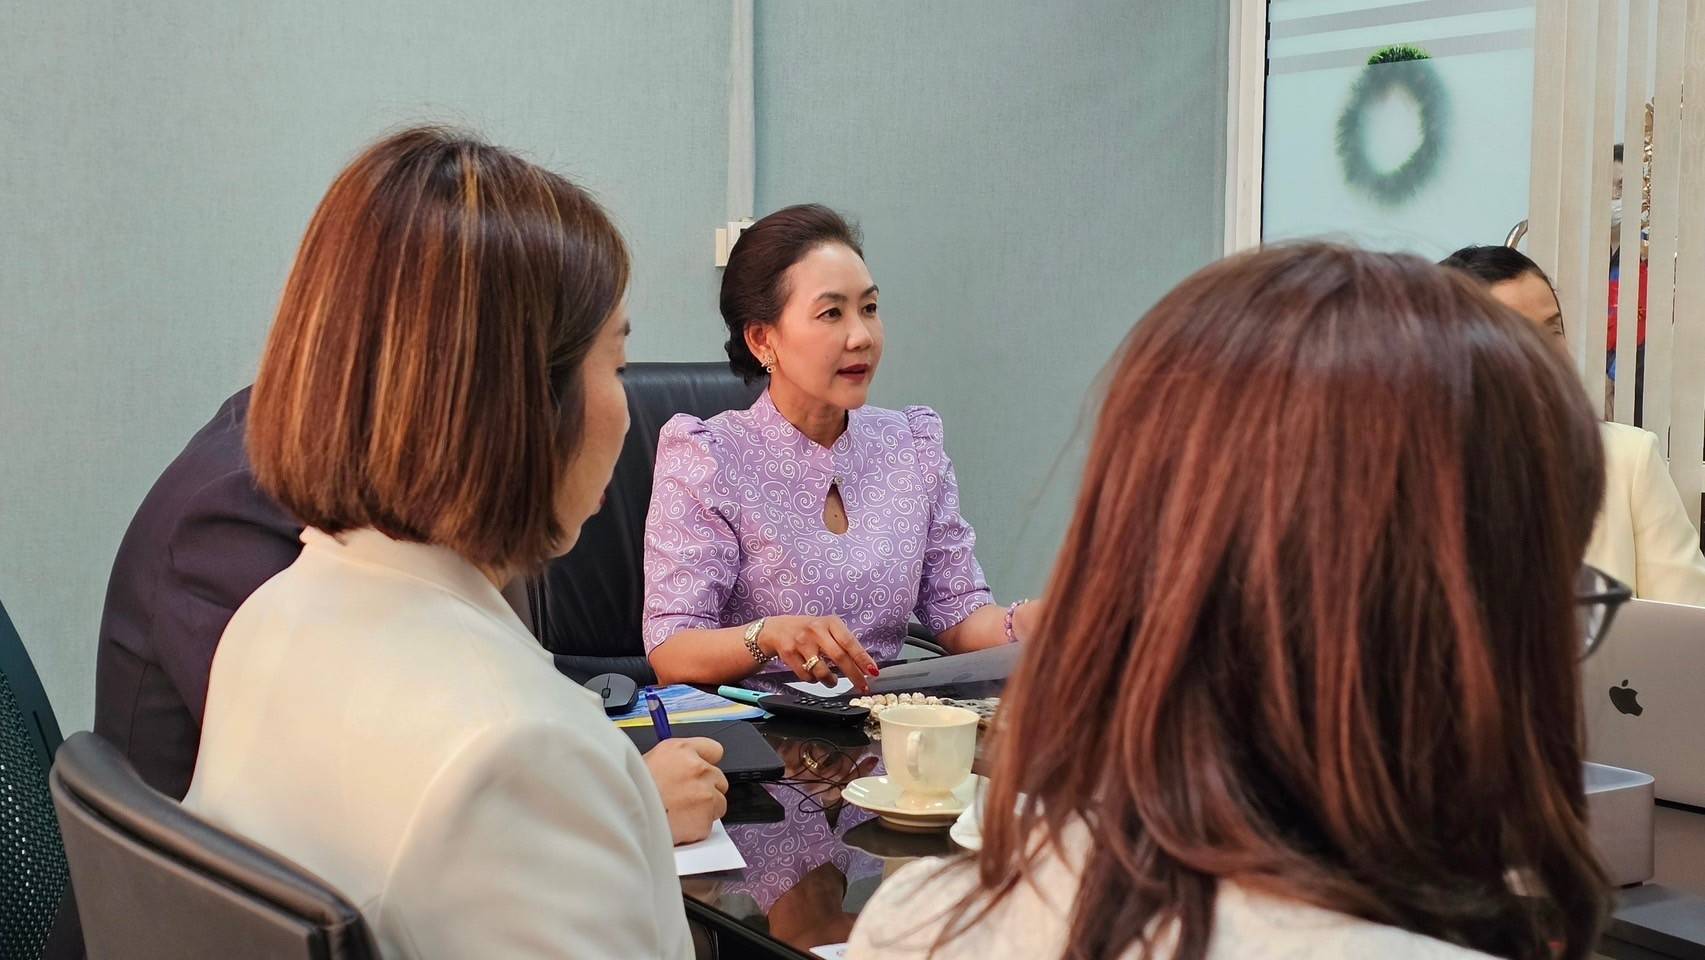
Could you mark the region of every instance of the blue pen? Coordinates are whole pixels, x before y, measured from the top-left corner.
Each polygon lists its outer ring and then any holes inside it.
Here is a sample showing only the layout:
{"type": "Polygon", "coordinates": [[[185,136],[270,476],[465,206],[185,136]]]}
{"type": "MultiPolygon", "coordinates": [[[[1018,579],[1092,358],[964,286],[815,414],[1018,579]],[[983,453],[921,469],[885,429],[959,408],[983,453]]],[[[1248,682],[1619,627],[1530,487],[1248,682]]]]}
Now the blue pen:
{"type": "Polygon", "coordinates": [[[653,688],[647,688],[644,693],[648,711],[653,723],[656,740],[660,742],[670,738],[672,734],[665,708],[662,701],[653,688]]]}

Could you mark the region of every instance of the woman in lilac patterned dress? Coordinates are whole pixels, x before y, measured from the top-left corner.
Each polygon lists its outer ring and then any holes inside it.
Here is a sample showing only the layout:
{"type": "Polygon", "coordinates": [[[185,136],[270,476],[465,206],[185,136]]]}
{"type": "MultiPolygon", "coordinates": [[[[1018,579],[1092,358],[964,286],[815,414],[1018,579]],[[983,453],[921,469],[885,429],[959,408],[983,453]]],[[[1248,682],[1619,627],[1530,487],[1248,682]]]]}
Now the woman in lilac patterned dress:
{"type": "Polygon", "coordinates": [[[788,670],[800,678],[833,683],[837,671],[863,691],[881,660],[897,656],[913,615],[930,628],[945,647],[957,653],[1006,643],[1025,635],[1037,613],[1036,603],[995,606],[974,552],[975,533],[959,512],[958,491],[938,414],[923,406],[894,411],[865,406],[884,345],[877,295],[855,230],[825,206],[783,208],[750,226],[733,249],[720,291],[731,367],[750,381],[767,375],[770,387],[750,408],[702,420],[678,415],[661,430],[645,545],[645,644],[661,682],[729,683],[765,670],[788,670]]]}

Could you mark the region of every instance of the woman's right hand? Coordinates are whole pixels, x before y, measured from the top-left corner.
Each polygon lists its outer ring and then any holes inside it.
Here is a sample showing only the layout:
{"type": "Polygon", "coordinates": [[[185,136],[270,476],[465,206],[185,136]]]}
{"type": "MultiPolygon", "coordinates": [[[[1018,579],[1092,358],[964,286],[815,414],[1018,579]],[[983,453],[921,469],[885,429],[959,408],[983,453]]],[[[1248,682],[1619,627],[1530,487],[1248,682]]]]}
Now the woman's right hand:
{"type": "Polygon", "coordinates": [[[706,738],[683,737],[660,741],[642,757],[662,799],[673,841],[676,845],[700,841],[708,837],[714,824],[726,814],[728,781],[716,764],[723,757],[723,746],[717,741],[706,738]]]}
{"type": "Polygon", "coordinates": [[[767,618],[756,640],[761,650],[778,658],[802,681],[834,685],[836,671],[850,680],[855,688],[862,693],[869,692],[868,678],[880,675],[875,662],[839,617],[776,616],[767,618]]]}

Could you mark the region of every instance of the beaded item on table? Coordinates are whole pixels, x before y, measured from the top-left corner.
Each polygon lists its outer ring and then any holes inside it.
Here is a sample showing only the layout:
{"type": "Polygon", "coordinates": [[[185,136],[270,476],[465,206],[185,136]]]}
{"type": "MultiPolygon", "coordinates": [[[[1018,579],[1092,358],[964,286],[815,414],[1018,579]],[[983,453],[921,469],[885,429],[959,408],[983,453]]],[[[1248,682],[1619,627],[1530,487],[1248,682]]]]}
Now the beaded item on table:
{"type": "Polygon", "coordinates": [[[943,698],[916,693],[891,693],[851,698],[850,706],[864,707],[870,711],[866,724],[867,731],[874,741],[880,739],[879,716],[889,707],[903,705],[943,705],[960,707],[977,713],[979,720],[979,729],[986,729],[993,718],[999,706],[1000,698],[965,699],[943,698]]]}

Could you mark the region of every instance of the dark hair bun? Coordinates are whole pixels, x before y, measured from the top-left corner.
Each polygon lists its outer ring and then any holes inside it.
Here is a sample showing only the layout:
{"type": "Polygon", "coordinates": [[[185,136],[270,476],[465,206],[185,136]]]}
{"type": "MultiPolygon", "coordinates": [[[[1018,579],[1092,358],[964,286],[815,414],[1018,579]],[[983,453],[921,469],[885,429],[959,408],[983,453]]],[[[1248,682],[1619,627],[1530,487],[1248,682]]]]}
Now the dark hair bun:
{"type": "Polygon", "coordinates": [[[844,244],[863,258],[861,239],[858,229],[833,210],[817,203],[789,206],[763,217],[742,233],[730,254],[721,285],[720,309],[730,335],[725,347],[732,371],[749,383],[764,376],[764,370],[746,342],[745,332],[749,326],[775,324],[789,293],[784,284],[786,271],[816,247],[832,243],[844,244]]]}

